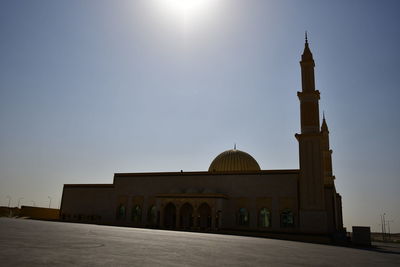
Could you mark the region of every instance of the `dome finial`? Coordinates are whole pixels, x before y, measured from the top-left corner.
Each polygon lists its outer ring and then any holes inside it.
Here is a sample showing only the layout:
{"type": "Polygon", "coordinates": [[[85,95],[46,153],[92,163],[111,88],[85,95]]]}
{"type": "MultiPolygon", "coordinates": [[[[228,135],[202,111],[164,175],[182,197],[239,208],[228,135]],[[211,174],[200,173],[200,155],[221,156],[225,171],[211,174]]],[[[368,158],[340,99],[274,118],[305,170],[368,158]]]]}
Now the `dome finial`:
{"type": "Polygon", "coordinates": [[[305,43],[308,44],[308,34],[306,30],[305,33],[305,43]]]}

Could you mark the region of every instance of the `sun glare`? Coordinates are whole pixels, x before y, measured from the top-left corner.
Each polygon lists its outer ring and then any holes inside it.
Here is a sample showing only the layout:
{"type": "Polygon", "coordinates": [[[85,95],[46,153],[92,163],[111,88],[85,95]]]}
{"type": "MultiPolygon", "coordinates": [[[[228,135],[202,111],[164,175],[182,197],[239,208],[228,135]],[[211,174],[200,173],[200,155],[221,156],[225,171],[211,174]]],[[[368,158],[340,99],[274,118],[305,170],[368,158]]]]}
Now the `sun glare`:
{"type": "Polygon", "coordinates": [[[206,14],[212,6],[212,4],[219,0],[156,0],[156,3],[159,8],[161,8],[166,15],[174,16],[177,19],[183,20],[184,23],[188,23],[199,19],[201,16],[206,14]]]}

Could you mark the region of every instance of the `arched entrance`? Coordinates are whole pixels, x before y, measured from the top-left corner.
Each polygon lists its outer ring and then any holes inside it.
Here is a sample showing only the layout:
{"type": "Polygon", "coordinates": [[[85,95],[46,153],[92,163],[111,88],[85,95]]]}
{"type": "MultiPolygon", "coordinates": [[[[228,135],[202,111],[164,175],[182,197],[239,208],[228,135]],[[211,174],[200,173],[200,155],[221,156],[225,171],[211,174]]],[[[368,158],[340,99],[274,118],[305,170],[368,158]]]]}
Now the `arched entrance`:
{"type": "Polygon", "coordinates": [[[210,206],[206,203],[202,203],[198,209],[199,218],[198,219],[198,225],[201,230],[211,229],[211,221],[212,219],[211,214],[211,210],[210,206]]]}
{"type": "Polygon", "coordinates": [[[180,227],[184,229],[189,229],[193,227],[193,207],[188,203],[186,203],[181,207],[180,212],[180,227]]]}
{"type": "Polygon", "coordinates": [[[169,203],[165,206],[164,213],[164,227],[168,229],[174,229],[176,225],[176,208],[174,204],[173,203],[169,203]]]}

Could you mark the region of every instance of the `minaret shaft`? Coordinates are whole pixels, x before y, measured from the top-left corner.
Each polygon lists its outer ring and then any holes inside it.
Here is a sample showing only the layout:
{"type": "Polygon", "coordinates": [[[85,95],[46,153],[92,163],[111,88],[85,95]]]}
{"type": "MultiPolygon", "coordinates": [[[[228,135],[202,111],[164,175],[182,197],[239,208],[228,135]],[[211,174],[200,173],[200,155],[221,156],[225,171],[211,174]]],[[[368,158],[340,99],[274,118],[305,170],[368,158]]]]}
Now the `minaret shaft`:
{"type": "Polygon", "coordinates": [[[314,69],[315,65],[313,60],[311,61],[302,61],[300,62],[301,66],[302,89],[303,92],[310,92],[315,91],[315,84],[314,69]]]}

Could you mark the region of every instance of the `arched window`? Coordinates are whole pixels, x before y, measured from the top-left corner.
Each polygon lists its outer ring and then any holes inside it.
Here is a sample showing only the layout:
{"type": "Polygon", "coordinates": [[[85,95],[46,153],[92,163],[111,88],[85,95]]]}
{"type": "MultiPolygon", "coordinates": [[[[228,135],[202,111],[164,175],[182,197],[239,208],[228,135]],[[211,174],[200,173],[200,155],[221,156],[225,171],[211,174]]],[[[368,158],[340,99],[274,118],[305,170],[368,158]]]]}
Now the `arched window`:
{"type": "Polygon", "coordinates": [[[141,222],[142,214],[142,210],[140,206],[139,205],[135,205],[132,209],[132,221],[135,223],[139,223],[141,222]]]}
{"type": "Polygon", "coordinates": [[[271,225],[271,215],[270,211],[266,208],[262,208],[259,213],[259,227],[270,227],[271,225]]]}
{"type": "Polygon", "coordinates": [[[126,209],[124,205],[122,204],[120,204],[117,209],[117,219],[125,219],[126,213],[126,209]]]}
{"type": "Polygon", "coordinates": [[[294,216],[292,211],[288,209],[285,209],[281,214],[281,226],[284,227],[293,227],[294,225],[294,216]]]}
{"type": "Polygon", "coordinates": [[[148,211],[148,223],[154,226],[155,225],[157,224],[157,210],[156,205],[155,207],[154,205],[150,207],[148,211]]]}
{"type": "Polygon", "coordinates": [[[242,226],[246,226],[249,225],[249,214],[246,208],[240,208],[238,214],[238,224],[242,226]]]}

